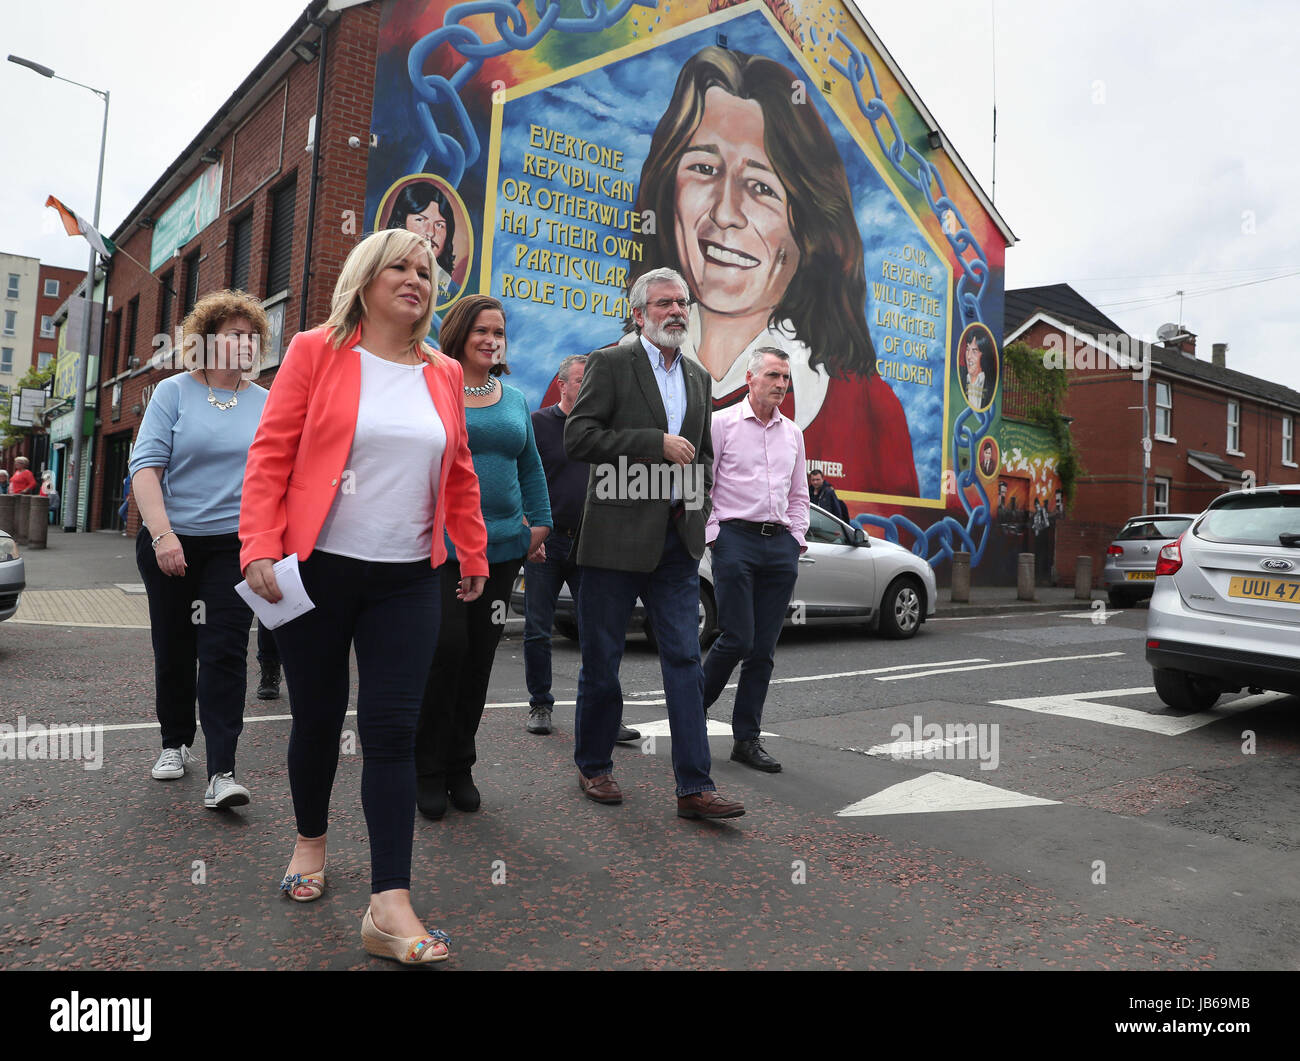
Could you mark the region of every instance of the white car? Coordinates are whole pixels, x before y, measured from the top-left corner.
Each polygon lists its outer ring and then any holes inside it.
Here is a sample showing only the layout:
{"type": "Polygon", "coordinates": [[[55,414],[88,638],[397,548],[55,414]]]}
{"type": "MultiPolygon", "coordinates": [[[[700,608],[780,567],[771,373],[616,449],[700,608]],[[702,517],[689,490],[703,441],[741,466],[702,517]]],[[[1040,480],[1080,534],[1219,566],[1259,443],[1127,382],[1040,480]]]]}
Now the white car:
{"type": "Polygon", "coordinates": [[[1178,539],[1160,550],[1147,624],[1146,659],[1152,665],[1157,693],[1165,704],[1177,710],[1207,710],[1225,693],[1245,688],[1300,694],[1300,486],[1272,486],[1230,493],[1217,498],[1178,539]]]}
{"type": "MultiPolygon", "coordinates": [[[[786,620],[786,625],[864,624],[888,638],[911,638],[937,607],[937,589],[934,571],[925,560],[900,546],[872,536],[813,505],[811,509],[806,553],[800,557],[798,579],[786,620]]],[[[717,634],[717,614],[709,550],[700,563],[700,644],[707,645],[717,634]]],[[[554,627],[564,636],[577,639],[575,607],[566,587],[561,587],[554,627]]],[[[638,601],[630,629],[641,630],[652,638],[642,607],[638,601]]],[[[522,577],[511,598],[515,613],[524,614],[522,577]]]]}
{"type": "Polygon", "coordinates": [[[0,527],[0,622],[8,619],[14,615],[17,610],[21,593],[25,588],[25,566],[14,539],[0,527]]]}

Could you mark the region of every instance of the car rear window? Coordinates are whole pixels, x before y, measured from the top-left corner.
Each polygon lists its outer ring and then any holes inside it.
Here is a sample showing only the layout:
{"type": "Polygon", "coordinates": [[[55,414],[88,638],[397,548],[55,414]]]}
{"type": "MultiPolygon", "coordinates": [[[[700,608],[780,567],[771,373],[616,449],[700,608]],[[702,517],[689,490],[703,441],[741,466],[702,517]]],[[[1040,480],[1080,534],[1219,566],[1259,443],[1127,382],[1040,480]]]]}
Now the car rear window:
{"type": "Polygon", "coordinates": [[[1195,531],[1197,537],[1218,543],[1270,546],[1291,545],[1292,541],[1282,542],[1282,536],[1300,536],[1300,494],[1243,494],[1219,503],[1204,515],[1195,531]]]}
{"type": "Polygon", "coordinates": [[[1130,523],[1121,530],[1116,541],[1135,540],[1173,539],[1184,533],[1191,523],[1191,519],[1178,519],[1144,520],[1130,523]]]}

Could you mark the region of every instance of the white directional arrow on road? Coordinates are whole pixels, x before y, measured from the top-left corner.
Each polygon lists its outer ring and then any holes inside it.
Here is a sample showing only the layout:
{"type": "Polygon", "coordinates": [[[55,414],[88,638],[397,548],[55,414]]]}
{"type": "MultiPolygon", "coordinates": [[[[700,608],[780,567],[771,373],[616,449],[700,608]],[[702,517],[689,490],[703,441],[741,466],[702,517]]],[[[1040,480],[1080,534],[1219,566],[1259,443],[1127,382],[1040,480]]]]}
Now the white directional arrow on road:
{"type": "Polygon", "coordinates": [[[1055,805],[1060,802],[1031,796],[945,773],[933,772],[895,785],[837,811],[837,816],[847,817],[1001,809],[1041,805],[1055,805]]]}
{"type": "Polygon", "coordinates": [[[1135,687],[1092,692],[992,701],[994,705],[1136,729],[1166,735],[1177,735],[1221,720],[1239,712],[1282,698],[1284,694],[1268,693],[1243,697],[1204,712],[1185,715],[1159,715],[1139,709],[1097,702],[1101,700],[1155,693],[1154,687],[1135,687]]]}

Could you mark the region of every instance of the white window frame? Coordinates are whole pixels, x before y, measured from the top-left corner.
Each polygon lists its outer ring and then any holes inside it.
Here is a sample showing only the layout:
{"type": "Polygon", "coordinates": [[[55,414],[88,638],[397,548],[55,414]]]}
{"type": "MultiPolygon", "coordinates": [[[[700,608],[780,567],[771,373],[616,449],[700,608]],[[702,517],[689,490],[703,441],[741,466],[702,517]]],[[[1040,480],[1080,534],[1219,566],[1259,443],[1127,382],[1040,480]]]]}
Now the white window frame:
{"type": "Polygon", "coordinates": [[[1154,419],[1155,427],[1154,432],[1157,439],[1164,441],[1173,441],[1172,434],[1172,387],[1168,382],[1157,380],[1155,384],[1155,405],[1156,409],[1154,419]],[[1161,391],[1163,387],[1166,400],[1162,405],[1161,398],[1161,391]],[[1161,415],[1164,412],[1164,422],[1162,431],[1161,415]]]}
{"type": "Polygon", "coordinates": [[[54,359],[55,354],[47,351],[38,352],[37,359],[37,370],[43,372],[54,359]]]}
{"type": "Polygon", "coordinates": [[[20,290],[21,278],[20,274],[8,274],[7,291],[7,298],[16,299],[20,298],[20,290]]]}
{"type": "Polygon", "coordinates": [[[1241,406],[1239,401],[1229,399],[1227,403],[1227,422],[1226,449],[1228,454],[1236,456],[1244,456],[1240,449],[1241,437],[1240,425],[1241,417],[1241,406]]]}
{"type": "Polygon", "coordinates": [[[1153,506],[1152,510],[1153,514],[1162,515],[1169,513],[1169,501],[1171,486],[1171,479],[1163,477],[1155,477],[1154,484],[1153,506]],[[1161,497],[1163,487],[1163,499],[1161,497]]]}
{"type": "Polygon", "coordinates": [[[14,348],[10,347],[0,347],[0,372],[8,374],[12,374],[14,370],[14,348]],[[7,356],[8,362],[8,367],[5,367],[5,360],[7,356]]]}
{"type": "Polygon", "coordinates": [[[51,298],[55,298],[59,296],[60,282],[57,278],[50,278],[46,277],[44,284],[44,297],[51,298]]]}
{"type": "Polygon", "coordinates": [[[1290,416],[1282,416],[1282,464],[1291,467],[1297,467],[1294,457],[1294,418],[1290,416]]]}
{"type": "Polygon", "coordinates": [[[41,329],[40,333],[42,338],[52,338],[56,335],[53,319],[48,315],[42,315],[41,320],[41,329]]]}
{"type": "Polygon", "coordinates": [[[16,322],[17,312],[13,310],[5,310],[4,315],[3,334],[6,336],[16,336],[16,322]]]}

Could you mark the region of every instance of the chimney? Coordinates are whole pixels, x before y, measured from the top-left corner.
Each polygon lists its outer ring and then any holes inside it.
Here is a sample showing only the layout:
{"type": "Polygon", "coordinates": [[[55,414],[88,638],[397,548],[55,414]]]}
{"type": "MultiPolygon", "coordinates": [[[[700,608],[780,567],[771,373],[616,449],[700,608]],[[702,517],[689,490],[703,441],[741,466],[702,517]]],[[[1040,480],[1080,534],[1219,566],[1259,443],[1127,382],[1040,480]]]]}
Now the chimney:
{"type": "Polygon", "coordinates": [[[1215,367],[1222,368],[1226,368],[1226,352],[1228,347],[1228,343],[1214,343],[1212,346],[1212,363],[1215,367]]]}
{"type": "Polygon", "coordinates": [[[1185,330],[1177,343],[1177,348],[1185,355],[1192,358],[1196,358],[1196,335],[1185,330]]]}

